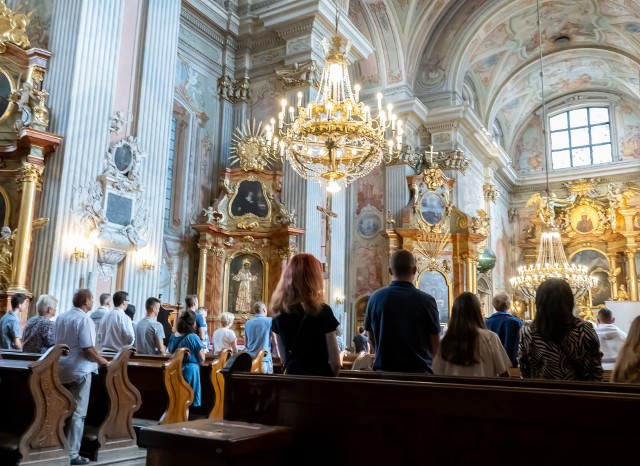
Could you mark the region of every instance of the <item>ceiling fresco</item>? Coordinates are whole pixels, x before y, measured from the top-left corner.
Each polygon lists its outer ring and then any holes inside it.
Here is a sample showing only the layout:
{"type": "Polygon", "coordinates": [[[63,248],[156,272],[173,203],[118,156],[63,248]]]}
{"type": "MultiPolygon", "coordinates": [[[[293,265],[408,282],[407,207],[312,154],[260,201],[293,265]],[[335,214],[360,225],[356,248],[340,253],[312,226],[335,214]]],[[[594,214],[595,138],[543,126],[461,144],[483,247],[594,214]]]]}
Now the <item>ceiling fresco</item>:
{"type": "MultiPolygon", "coordinates": [[[[475,110],[483,124],[490,129],[497,120],[503,132],[504,148],[514,156],[514,165],[522,165],[514,152],[532,132],[531,119],[541,106],[539,58],[542,46],[546,102],[565,96],[586,91],[605,93],[626,101],[635,108],[640,108],[640,0],[540,0],[542,45],[538,37],[536,0],[349,0],[349,17],[362,33],[373,42],[377,52],[357,65],[356,80],[376,86],[410,85],[429,108],[432,97],[450,93],[462,95],[463,82],[471,83],[477,102],[475,110]]],[[[526,169],[538,169],[535,162],[526,169]]]]}

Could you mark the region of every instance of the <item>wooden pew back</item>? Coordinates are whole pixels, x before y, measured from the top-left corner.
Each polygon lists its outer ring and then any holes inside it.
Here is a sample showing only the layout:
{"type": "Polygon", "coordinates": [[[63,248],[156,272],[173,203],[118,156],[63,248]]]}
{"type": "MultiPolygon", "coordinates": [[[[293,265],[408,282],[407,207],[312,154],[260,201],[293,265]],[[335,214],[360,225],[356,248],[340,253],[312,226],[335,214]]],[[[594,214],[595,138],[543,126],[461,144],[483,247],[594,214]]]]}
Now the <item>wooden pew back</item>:
{"type": "MultiPolygon", "coordinates": [[[[44,463],[52,465],[67,465],[69,460],[64,433],[64,422],[71,414],[75,408],[75,400],[59,381],[58,366],[60,356],[69,352],[67,345],[57,345],[42,355],[33,355],[31,360],[23,358],[10,359],[10,353],[3,353],[0,362],[0,397],[3,401],[2,416],[0,416],[0,431],[19,437],[19,443],[17,453],[21,458],[18,464],[26,464],[44,463]]],[[[11,464],[15,458],[10,454],[0,457],[2,464],[11,464]]]]}
{"type": "Polygon", "coordinates": [[[295,441],[288,464],[386,464],[474,465],[484,462],[511,465],[516,457],[517,463],[526,465],[610,462],[614,451],[617,458],[635,458],[637,413],[640,408],[640,395],[633,393],[613,393],[605,391],[570,390],[540,381],[538,387],[486,385],[437,381],[383,380],[349,377],[341,378],[290,376],[272,376],[233,372],[233,359],[222,372],[225,377],[225,420],[294,427],[295,441]],[[595,435],[605,448],[583,448],[584,440],[595,435]],[[354,434],[362,436],[362,448],[352,448],[354,434]]]}

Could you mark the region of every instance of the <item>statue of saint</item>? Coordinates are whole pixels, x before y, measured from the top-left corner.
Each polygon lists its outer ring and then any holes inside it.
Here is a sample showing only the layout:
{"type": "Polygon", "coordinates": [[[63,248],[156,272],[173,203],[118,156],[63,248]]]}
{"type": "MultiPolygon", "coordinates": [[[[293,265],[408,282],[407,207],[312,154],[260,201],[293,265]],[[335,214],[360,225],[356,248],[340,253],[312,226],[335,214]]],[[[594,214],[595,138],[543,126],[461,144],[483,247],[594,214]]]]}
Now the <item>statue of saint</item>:
{"type": "Polygon", "coordinates": [[[628,294],[626,290],[626,286],[623,284],[622,283],[619,287],[617,298],[618,301],[627,301],[629,298],[628,294]]]}
{"type": "Polygon", "coordinates": [[[257,275],[253,275],[250,270],[250,263],[249,259],[245,259],[242,263],[242,268],[237,274],[232,276],[232,280],[240,282],[235,305],[235,312],[244,313],[249,313],[252,305],[252,292],[253,284],[257,279],[257,275]]]}
{"type": "Polygon", "coordinates": [[[10,284],[12,269],[12,264],[14,245],[14,239],[15,237],[8,226],[5,226],[0,229],[0,289],[6,290],[10,284]]]}

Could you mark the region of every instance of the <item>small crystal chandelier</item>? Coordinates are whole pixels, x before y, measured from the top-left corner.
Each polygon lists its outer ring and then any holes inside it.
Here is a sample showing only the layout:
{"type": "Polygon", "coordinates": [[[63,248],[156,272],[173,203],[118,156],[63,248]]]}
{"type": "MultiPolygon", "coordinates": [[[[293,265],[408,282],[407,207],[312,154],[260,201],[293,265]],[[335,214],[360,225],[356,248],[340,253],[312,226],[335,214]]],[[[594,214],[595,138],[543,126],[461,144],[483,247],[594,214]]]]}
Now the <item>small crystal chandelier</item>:
{"type": "Polygon", "coordinates": [[[340,191],[340,183],[347,184],[369,173],[382,162],[388,163],[397,158],[402,147],[403,125],[392,112],[393,108],[391,104],[383,108],[382,94],[377,94],[377,115],[372,114],[372,110],[359,100],[360,85],[356,85],[352,88],[349,75],[347,58],[350,48],[349,42],[337,34],[338,22],[336,18],[336,33],[330,41],[324,40],[325,62],[316,98],[304,106],[302,92],[297,93],[297,108],[287,106],[286,98],[281,101],[281,111],[278,115],[278,121],[272,118],[266,129],[267,137],[272,150],[279,151],[280,157],[287,160],[298,174],[306,179],[326,183],[328,192],[340,191]]]}
{"type": "Polygon", "coordinates": [[[568,282],[576,299],[581,297],[597,284],[597,278],[589,276],[586,267],[569,264],[566,257],[560,234],[555,224],[555,214],[549,189],[548,156],[546,132],[547,118],[546,102],[544,90],[544,76],[542,48],[542,38],[539,1],[537,1],[539,52],[541,87],[544,150],[545,162],[546,188],[545,205],[541,207],[545,224],[540,240],[537,259],[535,263],[528,266],[522,266],[518,268],[518,275],[510,279],[511,286],[519,289],[527,299],[535,299],[536,291],[539,285],[544,281],[550,278],[561,278],[568,282]]]}
{"type": "Polygon", "coordinates": [[[510,279],[512,287],[517,287],[527,299],[535,299],[536,291],[539,285],[544,281],[550,278],[561,278],[568,282],[576,299],[581,297],[597,284],[597,278],[589,276],[586,267],[570,264],[567,260],[559,231],[553,226],[541,234],[538,256],[535,264],[518,267],[518,275],[510,279]]]}

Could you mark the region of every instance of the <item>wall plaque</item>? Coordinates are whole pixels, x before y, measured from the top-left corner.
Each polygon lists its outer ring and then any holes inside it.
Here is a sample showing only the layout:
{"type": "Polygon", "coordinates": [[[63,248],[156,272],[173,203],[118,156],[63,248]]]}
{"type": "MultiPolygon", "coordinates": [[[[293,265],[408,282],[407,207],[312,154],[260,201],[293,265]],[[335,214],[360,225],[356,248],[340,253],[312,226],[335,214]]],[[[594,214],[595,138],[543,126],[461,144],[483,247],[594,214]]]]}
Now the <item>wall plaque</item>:
{"type": "Polygon", "coordinates": [[[108,222],[124,226],[129,225],[132,219],[133,199],[109,192],[107,196],[107,200],[106,215],[108,222]]]}

